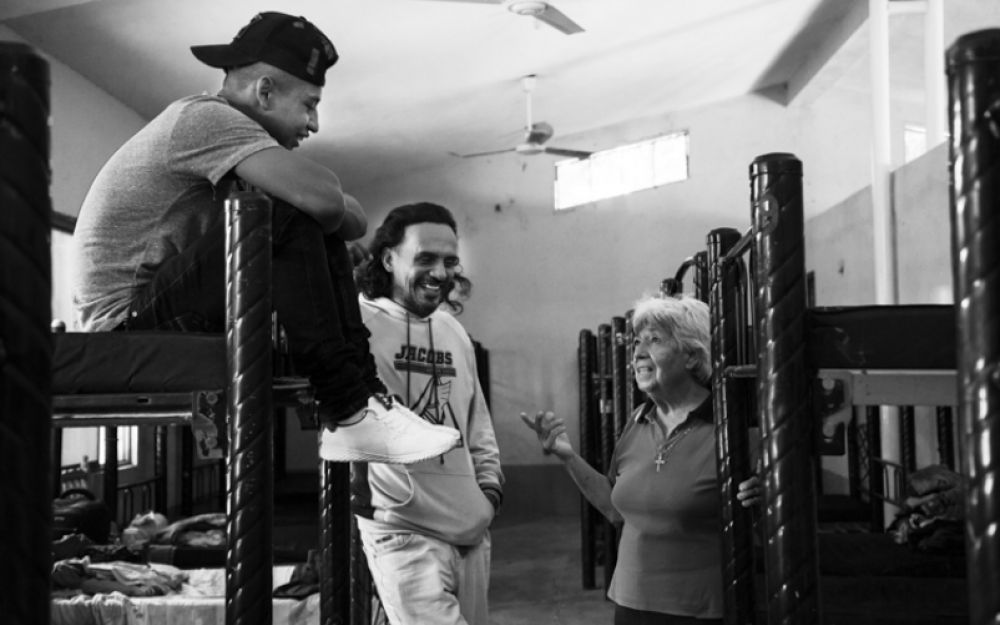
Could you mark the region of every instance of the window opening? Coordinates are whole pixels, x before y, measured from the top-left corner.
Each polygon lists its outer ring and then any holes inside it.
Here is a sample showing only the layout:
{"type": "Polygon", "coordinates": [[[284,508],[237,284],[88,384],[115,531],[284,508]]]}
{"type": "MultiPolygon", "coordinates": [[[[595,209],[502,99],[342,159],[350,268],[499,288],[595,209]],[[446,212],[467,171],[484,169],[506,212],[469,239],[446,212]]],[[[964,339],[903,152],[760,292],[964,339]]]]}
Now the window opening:
{"type": "Polygon", "coordinates": [[[555,210],[562,210],[597,201],[688,179],[688,131],[680,131],[633,144],[596,152],[586,159],[576,159],[560,161],[555,164],[556,174],[554,185],[555,210]]]}

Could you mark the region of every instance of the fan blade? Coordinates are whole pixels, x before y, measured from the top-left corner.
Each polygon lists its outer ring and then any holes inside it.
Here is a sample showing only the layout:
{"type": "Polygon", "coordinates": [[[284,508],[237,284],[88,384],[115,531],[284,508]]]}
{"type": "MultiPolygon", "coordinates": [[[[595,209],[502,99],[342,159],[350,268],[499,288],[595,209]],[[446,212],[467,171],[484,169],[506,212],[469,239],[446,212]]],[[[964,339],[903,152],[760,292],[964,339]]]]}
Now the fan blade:
{"type": "Polygon", "coordinates": [[[508,148],[508,149],[489,151],[469,154],[461,155],[456,154],[456,156],[460,156],[462,158],[469,158],[486,156],[499,154],[513,152],[517,150],[514,148],[508,148]]]}
{"type": "Polygon", "coordinates": [[[533,16],[537,19],[568,35],[584,32],[584,29],[574,22],[560,11],[548,3],[543,13],[533,16]]]}
{"type": "Polygon", "coordinates": [[[547,154],[570,157],[580,159],[585,159],[591,156],[591,152],[567,149],[551,147],[544,147],[543,151],[547,154]]]}
{"type": "Polygon", "coordinates": [[[526,142],[528,143],[543,144],[552,137],[554,131],[551,125],[545,122],[535,122],[531,127],[526,137],[526,142]]]}

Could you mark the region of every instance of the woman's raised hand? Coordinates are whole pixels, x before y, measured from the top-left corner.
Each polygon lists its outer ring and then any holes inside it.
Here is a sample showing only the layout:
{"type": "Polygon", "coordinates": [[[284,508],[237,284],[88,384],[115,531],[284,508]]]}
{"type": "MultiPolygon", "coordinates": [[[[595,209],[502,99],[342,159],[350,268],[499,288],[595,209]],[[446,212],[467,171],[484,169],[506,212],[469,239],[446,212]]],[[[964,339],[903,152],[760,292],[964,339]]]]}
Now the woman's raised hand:
{"type": "Polygon", "coordinates": [[[546,453],[552,453],[562,458],[568,457],[574,453],[569,439],[565,422],[551,411],[538,411],[533,417],[529,417],[526,413],[522,412],[520,416],[523,422],[536,433],[540,444],[546,453]]]}

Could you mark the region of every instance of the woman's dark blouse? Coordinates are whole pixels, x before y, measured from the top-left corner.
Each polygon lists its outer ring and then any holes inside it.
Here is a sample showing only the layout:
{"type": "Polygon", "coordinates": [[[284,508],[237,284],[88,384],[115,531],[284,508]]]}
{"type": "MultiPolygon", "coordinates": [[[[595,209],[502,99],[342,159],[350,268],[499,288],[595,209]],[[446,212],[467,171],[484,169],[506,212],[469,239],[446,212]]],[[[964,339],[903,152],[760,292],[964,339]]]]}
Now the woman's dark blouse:
{"type": "Polygon", "coordinates": [[[612,483],[612,502],[624,519],[616,566],[608,595],[615,603],[629,608],[705,618],[720,618],[723,612],[723,587],[720,536],[721,502],[716,479],[715,442],[710,396],[679,428],[690,423],[691,428],[670,451],[658,472],[655,463],[658,441],[662,440],[661,429],[646,415],[655,415],[655,405],[648,403],[638,409],[625,428],[617,444],[608,475],[612,483]]]}

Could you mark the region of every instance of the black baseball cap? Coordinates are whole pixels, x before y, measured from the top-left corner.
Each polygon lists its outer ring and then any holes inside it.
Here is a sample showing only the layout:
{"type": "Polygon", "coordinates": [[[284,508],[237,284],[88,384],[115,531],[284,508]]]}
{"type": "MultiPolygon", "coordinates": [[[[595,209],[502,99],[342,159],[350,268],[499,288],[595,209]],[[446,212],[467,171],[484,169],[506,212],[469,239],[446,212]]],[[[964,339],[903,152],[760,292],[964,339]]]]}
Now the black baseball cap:
{"type": "Polygon", "coordinates": [[[192,46],[191,50],[197,59],[210,66],[225,69],[247,65],[258,62],[265,62],[317,86],[323,86],[325,82],[325,71],[337,61],[339,57],[331,41],[313,24],[304,18],[276,12],[263,12],[258,14],[238,32],[230,44],[192,46]]]}

